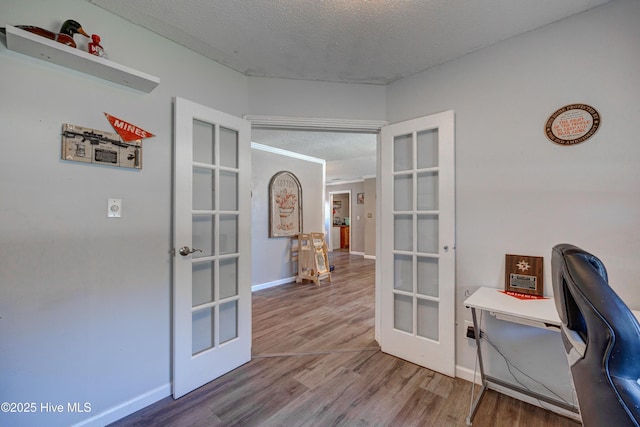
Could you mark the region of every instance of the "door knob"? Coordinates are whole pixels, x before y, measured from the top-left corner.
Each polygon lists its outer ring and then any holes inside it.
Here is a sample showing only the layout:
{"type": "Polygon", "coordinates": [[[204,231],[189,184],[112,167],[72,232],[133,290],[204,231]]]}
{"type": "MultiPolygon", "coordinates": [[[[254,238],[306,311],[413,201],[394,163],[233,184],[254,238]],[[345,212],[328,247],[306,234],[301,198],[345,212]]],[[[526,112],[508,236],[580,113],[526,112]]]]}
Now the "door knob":
{"type": "Polygon", "coordinates": [[[192,249],[187,246],[180,248],[179,251],[178,251],[180,255],[185,256],[192,254],[196,252],[204,252],[200,249],[192,249]]]}

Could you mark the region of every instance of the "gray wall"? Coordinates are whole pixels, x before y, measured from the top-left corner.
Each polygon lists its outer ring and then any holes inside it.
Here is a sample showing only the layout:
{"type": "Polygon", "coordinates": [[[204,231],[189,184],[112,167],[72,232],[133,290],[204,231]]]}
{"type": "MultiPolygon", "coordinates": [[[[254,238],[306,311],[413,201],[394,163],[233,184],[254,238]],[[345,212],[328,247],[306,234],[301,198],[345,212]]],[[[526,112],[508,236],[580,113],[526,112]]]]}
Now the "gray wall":
{"type": "Polygon", "coordinates": [[[377,195],[376,190],[376,178],[364,178],[364,185],[365,200],[364,207],[364,251],[365,257],[371,258],[376,256],[376,203],[375,203],[377,195]]]}
{"type": "Polygon", "coordinates": [[[370,85],[342,85],[252,80],[109,13],[85,0],[27,0],[20,2],[0,2],[1,24],[32,24],[56,29],[67,16],[79,20],[88,32],[101,35],[103,44],[112,61],[160,77],[161,83],[152,93],[146,94],[6,50],[4,38],[0,38],[0,125],[5,152],[0,159],[0,334],[2,346],[0,353],[0,401],[37,402],[91,402],[91,413],[1,415],[0,424],[64,426],[96,417],[95,425],[103,425],[170,394],[171,375],[171,272],[172,100],[176,95],[234,115],[287,113],[292,115],[379,119],[384,117],[384,88],[370,85]],[[60,161],[61,127],[64,122],[111,132],[104,111],[135,124],[157,135],[144,141],[143,170],[133,171],[60,161]],[[107,198],[123,199],[123,218],[106,219],[107,198]],[[329,110],[335,99],[340,99],[340,110],[329,110]],[[257,91],[250,104],[249,87],[257,91]],[[300,93],[309,95],[292,102],[300,93]],[[296,106],[291,112],[280,106],[296,106]]]}
{"type": "Polygon", "coordinates": [[[324,228],[324,211],[323,196],[324,168],[323,161],[309,161],[296,158],[294,154],[286,156],[254,148],[252,154],[252,286],[261,288],[273,284],[288,282],[297,274],[297,264],[290,261],[290,246],[291,238],[287,237],[270,238],[268,226],[269,214],[269,193],[268,186],[271,179],[275,174],[281,171],[288,171],[294,174],[300,182],[302,188],[303,212],[303,232],[322,232],[324,228]]]}
{"type": "MultiPolygon", "coordinates": [[[[640,2],[633,0],[616,0],[592,10],[525,34],[387,86],[388,121],[395,122],[450,109],[455,111],[456,142],[457,280],[457,365],[473,370],[475,353],[464,337],[464,320],[471,316],[463,304],[466,294],[480,286],[503,287],[505,253],[545,256],[545,289],[551,294],[550,257],[552,245],[563,242],[575,243],[600,256],[609,270],[612,286],[632,308],[640,308],[639,275],[640,219],[640,146],[635,126],[640,112],[638,74],[640,67],[640,2]],[[556,109],[571,103],[587,103],[601,112],[602,124],[595,136],[583,144],[568,147],[552,144],[544,135],[543,124],[556,109]]],[[[544,347],[540,346],[540,360],[545,360],[544,347]]]]}
{"type": "Polygon", "coordinates": [[[640,68],[640,3],[635,0],[615,0],[599,8],[474,53],[386,87],[256,78],[247,78],[81,0],[0,2],[3,23],[32,24],[54,28],[66,17],[74,17],[92,33],[100,34],[111,60],[160,77],[161,85],[148,95],[11,52],[0,42],[0,123],[5,152],[0,158],[0,332],[2,343],[0,354],[0,401],[92,402],[92,413],[51,415],[2,415],[3,425],[67,425],[101,415],[98,426],[169,394],[171,375],[171,233],[172,97],[179,96],[235,115],[256,114],[346,118],[398,121],[449,109],[456,111],[457,161],[457,317],[460,322],[456,363],[463,368],[473,370],[473,349],[461,336],[468,313],[462,304],[466,292],[482,285],[500,286],[506,252],[548,256],[551,246],[561,241],[574,242],[601,255],[610,272],[613,286],[633,308],[640,308],[640,295],[636,287],[640,207],[640,171],[636,164],[640,153],[634,126],[640,111],[637,73],[640,68]],[[103,111],[128,120],[158,135],[144,142],[144,170],[136,172],[59,161],[61,124],[70,123],[109,131],[103,111]],[[558,147],[546,140],[541,127],[555,109],[572,102],[588,102],[600,111],[604,122],[594,138],[576,147],[558,147]],[[123,199],[123,218],[107,220],[106,201],[111,197],[123,199]]]}
{"type": "Polygon", "coordinates": [[[249,102],[250,114],[281,116],[358,119],[368,120],[385,120],[385,87],[380,85],[330,83],[314,81],[292,80],[272,78],[248,77],[250,98],[249,102]]]}
{"type": "Polygon", "coordinates": [[[172,97],[181,96],[240,117],[248,108],[247,78],[106,12],[84,0],[30,1],[0,3],[1,23],[32,24],[48,28],[60,27],[60,19],[72,17],[82,23],[88,32],[100,34],[111,60],[159,77],[162,83],[149,95],[6,50],[4,38],[0,39],[0,126],[4,151],[0,159],[0,331],[2,346],[0,353],[0,402],[90,402],[91,413],[35,414],[0,414],[0,425],[29,425],[66,426],[126,403],[145,404],[169,394],[171,375],[171,273],[172,97]],[[62,123],[69,123],[112,132],[104,111],[135,124],[157,135],[144,141],[143,170],[135,171],[60,161],[62,123]],[[107,198],[120,198],[123,202],[121,219],[106,219],[107,198]]]}

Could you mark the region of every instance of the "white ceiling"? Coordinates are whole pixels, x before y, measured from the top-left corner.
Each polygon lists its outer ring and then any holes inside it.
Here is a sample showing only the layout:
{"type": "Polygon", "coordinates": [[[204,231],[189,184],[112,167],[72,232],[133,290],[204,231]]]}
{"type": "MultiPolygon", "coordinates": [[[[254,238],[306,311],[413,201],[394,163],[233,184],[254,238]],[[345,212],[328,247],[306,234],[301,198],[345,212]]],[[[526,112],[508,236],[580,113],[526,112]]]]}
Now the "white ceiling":
{"type": "MultiPolygon", "coordinates": [[[[387,84],[514,36],[565,18],[611,0],[134,0],[90,0],[88,1],[248,76],[268,77],[354,83],[387,84]]],[[[327,160],[327,181],[338,179],[349,180],[359,176],[375,174],[375,136],[371,135],[290,132],[278,130],[254,130],[252,138],[255,142],[278,147],[327,160]]]]}
{"type": "Polygon", "coordinates": [[[134,0],[89,0],[95,4],[246,75],[323,81],[386,84],[506,39],[605,3],[610,0],[134,0]]]}
{"type": "Polygon", "coordinates": [[[373,134],[329,132],[315,131],[297,131],[262,129],[252,128],[252,141],[262,144],[305,155],[326,160],[326,167],[327,183],[354,180],[376,175],[376,152],[377,136],[373,134]]]}

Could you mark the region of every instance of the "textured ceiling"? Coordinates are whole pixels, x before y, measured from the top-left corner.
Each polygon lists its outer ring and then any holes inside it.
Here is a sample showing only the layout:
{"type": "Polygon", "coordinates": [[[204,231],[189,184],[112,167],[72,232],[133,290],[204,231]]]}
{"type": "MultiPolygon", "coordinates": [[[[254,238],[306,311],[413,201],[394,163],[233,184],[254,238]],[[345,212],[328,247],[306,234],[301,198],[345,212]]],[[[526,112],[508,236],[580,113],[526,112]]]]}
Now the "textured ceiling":
{"type": "Polygon", "coordinates": [[[263,0],[89,0],[93,3],[246,75],[323,81],[386,84],[503,40],[605,3],[610,0],[263,0]]]}
{"type": "Polygon", "coordinates": [[[374,176],[376,172],[376,150],[377,138],[375,134],[346,133],[334,132],[304,131],[296,131],[261,129],[253,129],[252,130],[252,141],[265,145],[326,160],[327,183],[359,179],[365,176],[374,176]]]}
{"type": "MultiPolygon", "coordinates": [[[[609,0],[90,0],[88,1],[248,76],[268,77],[353,83],[386,84],[451,60],[479,49],[605,3],[609,0]]],[[[360,177],[375,174],[375,135],[368,135],[252,129],[252,141],[327,160],[327,182],[356,179],[360,177]]]]}

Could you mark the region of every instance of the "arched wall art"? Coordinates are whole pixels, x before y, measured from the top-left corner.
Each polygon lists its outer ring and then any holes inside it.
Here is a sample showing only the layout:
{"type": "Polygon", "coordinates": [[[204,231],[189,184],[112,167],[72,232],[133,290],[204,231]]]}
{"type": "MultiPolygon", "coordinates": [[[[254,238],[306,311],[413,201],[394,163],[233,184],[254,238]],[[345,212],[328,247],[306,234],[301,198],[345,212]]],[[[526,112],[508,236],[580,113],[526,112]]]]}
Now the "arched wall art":
{"type": "Polygon", "coordinates": [[[293,173],[286,171],[282,171],[275,174],[271,179],[269,185],[270,218],[269,221],[269,237],[279,237],[296,235],[302,232],[302,190],[300,182],[293,173]]]}

